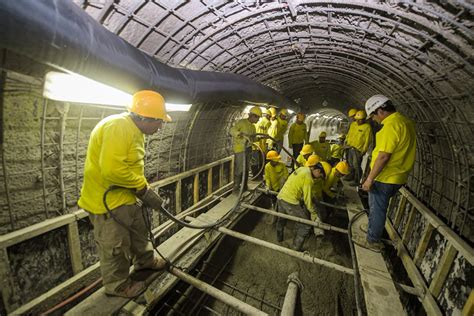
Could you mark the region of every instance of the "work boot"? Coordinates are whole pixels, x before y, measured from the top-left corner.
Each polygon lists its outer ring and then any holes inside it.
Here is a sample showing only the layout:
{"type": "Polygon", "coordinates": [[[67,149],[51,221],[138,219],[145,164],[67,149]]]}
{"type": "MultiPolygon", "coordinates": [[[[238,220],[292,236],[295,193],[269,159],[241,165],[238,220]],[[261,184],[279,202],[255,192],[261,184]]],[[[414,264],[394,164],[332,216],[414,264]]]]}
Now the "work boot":
{"type": "Polygon", "coordinates": [[[299,236],[295,236],[294,241],[293,239],[293,244],[292,249],[298,251],[302,251],[302,249],[305,239],[305,237],[299,236]]]}
{"type": "Polygon", "coordinates": [[[135,264],[135,271],[139,271],[141,270],[148,269],[160,271],[165,269],[167,265],[167,262],[163,259],[160,257],[153,257],[153,258],[149,260],[149,261],[142,265],[139,264],[135,264]]]}
{"type": "Polygon", "coordinates": [[[137,281],[127,280],[116,288],[113,292],[106,292],[107,295],[112,296],[117,296],[127,298],[134,298],[136,297],[145,291],[146,287],[146,286],[145,282],[141,281],[137,281]]]}
{"type": "Polygon", "coordinates": [[[284,231],[282,230],[277,230],[277,240],[278,242],[282,242],[284,239],[284,233],[283,235],[284,231]]]}

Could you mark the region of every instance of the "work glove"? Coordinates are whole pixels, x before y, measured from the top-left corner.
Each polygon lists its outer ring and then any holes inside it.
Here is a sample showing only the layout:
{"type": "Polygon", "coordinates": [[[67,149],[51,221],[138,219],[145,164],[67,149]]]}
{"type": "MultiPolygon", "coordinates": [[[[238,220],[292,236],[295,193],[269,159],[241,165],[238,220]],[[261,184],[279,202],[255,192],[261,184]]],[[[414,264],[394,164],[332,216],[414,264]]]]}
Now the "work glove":
{"type": "Polygon", "coordinates": [[[163,200],[156,192],[149,188],[146,188],[146,190],[141,190],[137,192],[137,197],[147,206],[156,210],[160,210],[163,209],[163,200]]]}

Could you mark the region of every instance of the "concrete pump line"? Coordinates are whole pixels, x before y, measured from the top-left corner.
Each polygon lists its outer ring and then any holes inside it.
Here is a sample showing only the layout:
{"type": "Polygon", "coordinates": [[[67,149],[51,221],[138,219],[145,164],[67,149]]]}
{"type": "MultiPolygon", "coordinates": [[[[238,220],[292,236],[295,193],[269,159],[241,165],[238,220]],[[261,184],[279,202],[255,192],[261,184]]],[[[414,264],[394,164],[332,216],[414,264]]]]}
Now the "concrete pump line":
{"type": "MultiPolygon", "coordinates": [[[[233,237],[242,240],[258,245],[283,253],[309,263],[318,264],[330,269],[345,273],[350,275],[354,275],[354,270],[325,260],[314,257],[306,253],[299,252],[294,250],[290,249],[265,241],[231,230],[223,227],[217,227],[216,230],[222,233],[233,237]]],[[[197,220],[203,222],[207,222],[204,220],[199,218],[187,217],[186,216],[186,220],[191,221],[197,220]]]]}

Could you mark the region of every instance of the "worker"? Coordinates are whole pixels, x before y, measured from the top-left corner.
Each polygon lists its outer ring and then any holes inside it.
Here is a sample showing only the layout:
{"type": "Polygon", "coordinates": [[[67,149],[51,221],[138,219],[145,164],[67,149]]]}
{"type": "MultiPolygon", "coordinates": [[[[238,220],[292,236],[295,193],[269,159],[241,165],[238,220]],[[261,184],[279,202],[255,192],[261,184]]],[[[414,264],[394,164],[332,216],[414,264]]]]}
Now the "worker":
{"type": "Polygon", "coordinates": [[[141,209],[136,203],[136,195],[145,201],[150,192],[144,173],[144,157],[145,153],[144,136],[153,134],[161,129],[164,122],[172,121],[166,112],[164,99],[158,92],[146,90],[135,93],[127,113],[112,115],[105,118],[96,125],[90,136],[84,170],[84,180],[78,205],[86,211],[93,226],[93,231],[99,257],[103,284],[106,294],[130,298],[135,297],[145,290],[145,283],[131,280],[129,276],[130,263],[132,260],[136,270],[146,269],[161,270],[165,268],[166,261],[154,255],[153,247],[147,237],[147,229],[141,209]],[[112,186],[118,186],[123,188],[111,191],[106,197],[109,213],[103,202],[104,193],[112,186]]]}
{"type": "MultiPolygon", "coordinates": [[[[349,125],[344,145],[344,153],[347,159],[349,154],[348,153],[348,149],[351,147],[347,144],[350,143],[350,142],[353,135],[353,132],[357,125],[357,123],[354,118],[354,117],[358,110],[354,108],[352,108],[348,110],[349,125]]],[[[346,177],[346,179],[350,179],[350,175],[346,177]]],[[[349,180],[353,180],[353,177],[349,180]]]]}
{"type": "Polygon", "coordinates": [[[338,138],[337,142],[331,145],[330,156],[329,163],[333,166],[343,159],[345,135],[343,134],[342,134],[338,136],[338,138]]]}
{"type": "Polygon", "coordinates": [[[287,119],[288,113],[287,109],[281,109],[279,114],[277,118],[278,124],[277,132],[276,133],[274,137],[277,141],[278,148],[277,152],[281,152],[283,146],[283,142],[284,136],[288,128],[288,123],[287,119]]]}
{"type": "Polygon", "coordinates": [[[234,126],[229,130],[233,138],[234,162],[234,193],[240,192],[240,186],[243,185],[243,190],[247,190],[248,173],[250,161],[251,146],[255,138],[256,129],[254,124],[257,123],[262,114],[260,107],[254,106],[249,111],[248,117],[237,121],[234,126]],[[244,171],[244,159],[246,159],[246,168],[244,171]]]}
{"type": "Polygon", "coordinates": [[[329,160],[330,156],[330,145],[326,140],[327,135],[325,131],[322,131],[319,135],[319,139],[314,141],[310,143],[312,146],[314,150],[315,154],[316,154],[320,157],[322,161],[326,161],[329,160]]]}
{"type": "Polygon", "coordinates": [[[314,151],[312,145],[308,144],[307,144],[305,145],[304,145],[300,152],[300,153],[296,159],[296,162],[297,164],[296,168],[304,166],[308,158],[311,154],[314,154],[314,151]]]}
{"type": "MultiPolygon", "coordinates": [[[[313,179],[326,178],[326,172],[329,173],[329,169],[326,170],[321,163],[317,163],[317,156],[311,155],[306,163],[305,167],[300,167],[291,174],[277,196],[278,212],[305,219],[310,219],[318,223],[319,221],[312,199],[312,193],[313,179]]],[[[296,222],[295,227],[296,232],[293,241],[292,249],[301,251],[306,238],[310,233],[312,226],[296,222]]],[[[284,238],[284,228],[286,224],[286,219],[278,218],[277,223],[277,238],[278,242],[282,242],[284,238]]],[[[314,227],[314,232],[316,236],[320,236],[324,235],[324,231],[320,228],[314,227]]]]}
{"type": "Polygon", "coordinates": [[[280,128],[279,122],[277,118],[277,110],[273,107],[271,108],[270,109],[270,116],[271,114],[270,121],[270,125],[267,132],[269,136],[274,139],[268,139],[267,142],[267,149],[270,150],[274,150],[279,152],[277,143],[275,139],[278,135],[278,131],[280,128]]]}
{"type": "Polygon", "coordinates": [[[351,169],[352,176],[350,176],[353,182],[349,184],[356,186],[360,185],[360,181],[362,176],[362,159],[365,154],[372,145],[373,141],[373,135],[371,125],[365,120],[367,115],[365,111],[361,110],[357,111],[354,117],[357,125],[352,129],[351,134],[351,138],[347,145],[351,147],[348,150],[348,159],[351,169]]]}
{"type": "MultiPolygon", "coordinates": [[[[337,190],[337,186],[340,182],[340,179],[348,174],[350,169],[349,164],[345,161],[341,161],[336,164],[336,166],[332,168],[330,173],[324,182],[322,188],[322,200],[327,203],[334,204],[336,203],[336,193],[332,191],[335,189],[337,190]]],[[[318,207],[318,210],[320,210],[320,218],[324,223],[332,212],[332,208],[325,206],[323,207],[318,207]]]]}
{"type": "Polygon", "coordinates": [[[290,147],[291,147],[293,151],[293,155],[294,159],[297,159],[305,143],[308,143],[308,136],[307,127],[304,121],[306,116],[302,113],[297,113],[296,122],[291,125],[289,129],[288,136],[288,143],[290,147]]]}
{"type": "Polygon", "coordinates": [[[281,162],[281,156],[275,151],[269,151],[266,156],[268,162],[265,166],[264,178],[265,178],[266,189],[274,191],[279,192],[283,185],[286,181],[288,177],[288,172],[287,168],[285,164],[281,162]]]}
{"type": "MultiPolygon", "coordinates": [[[[267,139],[263,137],[259,137],[257,141],[252,145],[252,154],[253,160],[256,164],[252,166],[252,174],[255,176],[259,172],[263,165],[267,149],[266,143],[267,139]]],[[[256,133],[263,134],[267,135],[270,124],[270,113],[269,109],[264,109],[262,112],[262,116],[259,120],[255,125],[256,133]]]]}
{"type": "Polygon", "coordinates": [[[376,135],[376,145],[372,153],[371,170],[363,184],[362,189],[368,192],[369,208],[369,218],[366,245],[369,249],[376,251],[380,251],[382,247],[381,239],[384,228],[389,200],[407,180],[408,176],[414,165],[416,149],[416,134],[414,122],[409,119],[398,112],[390,99],[383,95],[374,95],[368,99],[365,105],[366,111],[373,120],[382,125],[382,127],[376,135]]]}

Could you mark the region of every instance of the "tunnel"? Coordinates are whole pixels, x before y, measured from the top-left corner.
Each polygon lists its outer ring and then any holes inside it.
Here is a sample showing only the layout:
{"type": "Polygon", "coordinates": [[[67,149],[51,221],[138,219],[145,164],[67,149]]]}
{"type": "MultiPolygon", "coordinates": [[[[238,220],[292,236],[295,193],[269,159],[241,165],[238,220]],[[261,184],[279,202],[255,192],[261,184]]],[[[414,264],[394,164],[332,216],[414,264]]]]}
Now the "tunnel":
{"type": "MultiPolygon", "coordinates": [[[[42,313],[82,289],[99,277],[98,260],[91,224],[77,203],[80,196],[89,137],[96,124],[107,116],[124,112],[126,107],[87,101],[93,90],[76,83],[70,90],[83,99],[79,101],[50,97],[47,87],[51,76],[65,74],[99,83],[128,95],[144,89],[159,91],[170,105],[168,111],[172,119],[159,132],[145,138],[144,170],[148,183],[160,183],[159,190],[169,208],[176,214],[212,197],[232,181],[232,138],[228,132],[238,119],[246,117],[250,106],[285,108],[290,110],[290,125],[298,112],[305,113],[311,141],[323,130],[332,142],[349,127],[349,108],[363,110],[368,97],[381,93],[393,101],[398,111],[415,122],[417,143],[415,163],[401,194],[393,198],[389,213],[395,228],[386,232],[394,245],[385,257],[392,274],[402,275],[395,282],[412,284],[418,295],[404,293],[402,300],[405,314],[427,314],[468,315],[474,312],[474,251],[474,216],[472,179],[474,172],[473,40],[474,4],[463,0],[320,0],[239,1],[77,0],[41,1],[26,0],[0,2],[0,139],[1,143],[0,250],[1,314],[42,313]],[[62,285],[66,286],[50,297],[45,295],[62,285]]],[[[352,278],[328,279],[322,276],[318,287],[324,289],[324,282],[344,282],[344,288],[322,303],[326,308],[308,307],[303,314],[334,313],[346,315],[356,314],[352,278]]],[[[344,243],[339,264],[351,265],[351,256],[346,241],[328,237],[335,249],[344,243]]],[[[269,302],[262,298],[253,304],[270,304],[269,314],[280,314],[282,299],[269,302]]],[[[199,259],[212,264],[212,253],[226,250],[222,240],[199,259]]],[[[167,220],[162,214],[153,213],[151,220],[155,228],[167,220]]],[[[255,198],[256,205],[270,208],[269,199],[255,198]]],[[[333,224],[347,225],[348,216],[340,216],[333,224]]],[[[200,264],[193,273],[205,272],[206,264],[200,264]]],[[[256,226],[268,229],[259,217],[256,226]]],[[[148,312],[160,314],[159,310],[151,308],[148,312]]],[[[254,231],[253,235],[262,237],[262,232],[254,231]]],[[[175,225],[170,232],[178,233],[175,225]]]]}

